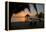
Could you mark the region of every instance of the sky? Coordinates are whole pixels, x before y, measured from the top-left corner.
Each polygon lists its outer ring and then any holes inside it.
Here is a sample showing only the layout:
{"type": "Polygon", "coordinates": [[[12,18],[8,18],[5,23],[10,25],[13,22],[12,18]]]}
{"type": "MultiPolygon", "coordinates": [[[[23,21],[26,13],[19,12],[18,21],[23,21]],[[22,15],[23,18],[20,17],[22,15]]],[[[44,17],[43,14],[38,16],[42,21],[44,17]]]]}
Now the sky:
{"type": "MultiPolygon", "coordinates": [[[[36,4],[37,10],[39,15],[40,12],[44,13],[44,5],[40,4],[36,4]]],[[[35,15],[36,13],[36,12],[32,4],[30,4],[30,8],[31,14],[35,15]]]]}
{"type": "Polygon", "coordinates": [[[44,14],[44,5],[40,4],[42,5],[38,4],[36,5],[37,7],[38,12],[43,12],[44,14]]]}
{"type": "MultiPolygon", "coordinates": [[[[37,9],[38,13],[43,12],[44,12],[44,5],[42,4],[36,4],[37,9]]],[[[11,6],[10,11],[13,9],[14,11],[14,9],[19,11],[15,11],[18,12],[20,11],[17,9],[21,9],[21,7],[19,8],[18,6],[20,5],[16,6],[15,5],[17,4],[13,3],[11,4],[10,2],[10,8],[11,6]],[[15,7],[16,7],[16,8],[15,9],[15,7]],[[11,8],[12,8],[12,9],[11,10],[11,8]]],[[[37,13],[36,12],[32,4],[29,4],[31,13],[33,16],[37,13]]]]}
{"type": "MultiPolygon", "coordinates": [[[[27,14],[31,16],[35,16],[36,15],[36,12],[32,4],[30,4],[30,12],[28,11],[28,9],[26,8],[24,9],[24,11],[22,11],[16,14],[13,14],[11,22],[20,21],[24,22],[26,19],[25,17],[27,14]],[[17,17],[20,17],[20,18],[17,18],[17,17]],[[30,12],[32,12],[30,13],[30,12]]],[[[37,6],[37,10],[39,14],[40,12],[43,12],[44,10],[43,8],[44,6],[40,4],[35,5],[37,6]]]]}

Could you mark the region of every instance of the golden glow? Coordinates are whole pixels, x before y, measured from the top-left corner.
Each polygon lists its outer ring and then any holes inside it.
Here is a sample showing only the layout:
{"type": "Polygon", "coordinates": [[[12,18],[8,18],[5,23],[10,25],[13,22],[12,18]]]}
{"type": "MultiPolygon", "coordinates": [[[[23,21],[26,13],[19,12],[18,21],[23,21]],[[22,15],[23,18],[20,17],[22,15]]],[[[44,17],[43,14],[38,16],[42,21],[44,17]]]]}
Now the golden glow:
{"type": "Polygon", "coordinates": [[[13,14],[12,19],[11,17],[11,22],[25,22],[26,18],[25,17],[28,13],[29,16],[33,16],[33,14],[31,14],[26,8],[25,10],[20,12],[16,14],[13,14]]]}

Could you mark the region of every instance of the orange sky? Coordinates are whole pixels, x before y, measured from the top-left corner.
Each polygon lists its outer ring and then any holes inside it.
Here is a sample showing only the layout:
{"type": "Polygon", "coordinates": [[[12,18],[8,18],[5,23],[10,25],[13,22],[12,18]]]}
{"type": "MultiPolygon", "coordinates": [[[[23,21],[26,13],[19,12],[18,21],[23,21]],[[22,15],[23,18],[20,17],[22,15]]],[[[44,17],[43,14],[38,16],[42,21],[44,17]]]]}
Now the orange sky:
{"type": "Polygon", "coordinates": [[[18,21],[17,22],[19,21],[24,22],[25,22],[25,17],[27,14],[31,16],[34,16],[33,13],[30,13],[27,8],[25,10],[20,12],[16,14],[13,14],[12,19],[11,23],[12,22],[18,21]],[[21,18],[16,18],[19,17],[21,18]]]}

